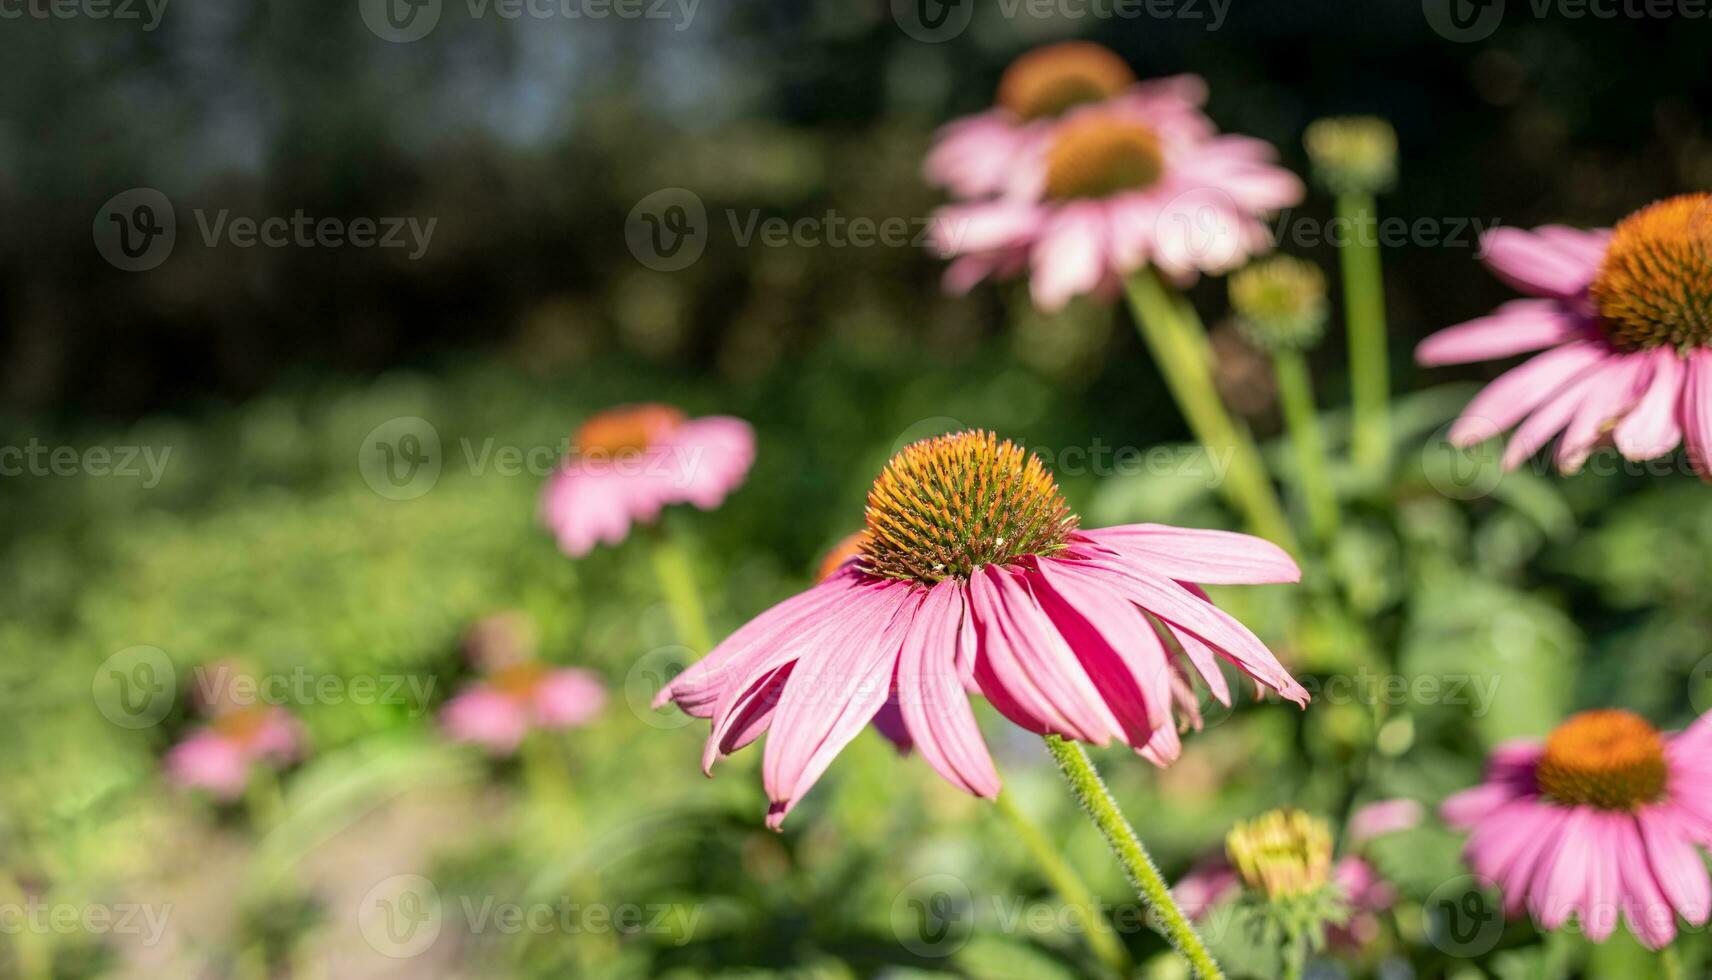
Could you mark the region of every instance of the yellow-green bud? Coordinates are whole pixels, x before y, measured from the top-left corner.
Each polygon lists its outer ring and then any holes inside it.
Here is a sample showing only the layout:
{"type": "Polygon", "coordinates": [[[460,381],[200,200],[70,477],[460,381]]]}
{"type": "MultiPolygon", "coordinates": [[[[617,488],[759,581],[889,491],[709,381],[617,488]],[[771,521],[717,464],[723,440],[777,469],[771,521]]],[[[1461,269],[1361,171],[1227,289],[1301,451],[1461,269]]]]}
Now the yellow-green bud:
{"type": "Polygon", "coordinates": [[[1317,182],[1334,194],[1353,192],[1379,193],[1390,189],[1396,181],[1397,138],[1394,128],[1382,118],[1371,116],[1350,116],[1319,119],[1306,129],[1304,141],[1317,182]]]}
{"type": "Polygon", "coordinates": [[[1228,279],[1228,293],[1238,329],[1252,345],[1267,351],[1309,349],[1318,343],[1328,318],[1327,285],[1323,272],[1312,262],[1284,255],[1277,255],[1249,264],[1228,279]]]}
{"type": "Polygon", "coordinates": [[[1286,899],[1315,894],[1329,883],[1333,848],[1330,828],[1326,821],[1295,809],[1283,808],[1265,813],[1251,821],[1237,824],[1226,837],[1227,854],[1248,888],[1272,900],[1286,899]]]}

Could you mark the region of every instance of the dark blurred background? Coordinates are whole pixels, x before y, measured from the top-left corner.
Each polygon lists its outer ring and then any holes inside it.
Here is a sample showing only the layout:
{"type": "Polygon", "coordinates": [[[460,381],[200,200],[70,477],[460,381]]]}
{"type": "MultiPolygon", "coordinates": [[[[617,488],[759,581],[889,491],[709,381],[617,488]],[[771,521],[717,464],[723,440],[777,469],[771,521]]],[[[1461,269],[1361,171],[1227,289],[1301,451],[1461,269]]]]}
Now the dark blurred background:
{"type": "MultiPolygon", "coordinates": [[[[917,41],[879,0],[658,6],[659,17],[506,17],[449,0],[426,38],[392,44],[367,28],[357,0],[225,4],[171,0],[148,31],[149,11],[136,0],[137,21],[19,17],[0,24],[0,400],[29,416],[183,412],[252,395],[308,369],[366,373],[491,351],[537,371],[630,360],[744,382],[773,375],[824,344],[853,344],[877,359],[951,356],[1002,328],[996,292],[985,288],[974,303],[932,298],[941,263],[921,248],[741,247],[726,215],[923,217],[936,201],[916,172],[935,125],[988,104],[998,75],[1014,55],[1045,40],[1080,34],[1114,47],[1144,76],[1195,71],[1211,82],[1211,114],[1222,127],[1267,138],[1301,171],[1300,131],[1316,115],[1364,111],[1386,115],[1400,132],[1405,177],[1386,214],[1488,222],[1602,224],[1657,196],[1712,183],[1705,21],[1541,17],[1519,2],[1478,42],[1447,41],[1417,2],[1180,2],[1168,18],[1034,18],[1027,4],[981,8],[963,33],[940,44],[917,41]],[[192,212],[240,216],[412,217],[437,221],[427,250],[206,246],[192,212]],[[623,247],[626,214],[651,191],[690,188],[714,216],[704,258],[670,275],[645,268],[623,247]],[[169,259],[148,274],[117,270],[94,247],[91,224],[110,197],[137,186],[161,190],[176,208],[177,242],[169,259]]],[[[1488,309],[1505,291],[1474,264],[1466,239],[1461,247],[1405,247],[1386,255],[1399,341],[1488,309]]],[[[1124,330],[1106,370],[1131,375],[1140,345],[1124,330]]],[[[1322,197],[1302,213],[1324,216],[1322,197]]]]}

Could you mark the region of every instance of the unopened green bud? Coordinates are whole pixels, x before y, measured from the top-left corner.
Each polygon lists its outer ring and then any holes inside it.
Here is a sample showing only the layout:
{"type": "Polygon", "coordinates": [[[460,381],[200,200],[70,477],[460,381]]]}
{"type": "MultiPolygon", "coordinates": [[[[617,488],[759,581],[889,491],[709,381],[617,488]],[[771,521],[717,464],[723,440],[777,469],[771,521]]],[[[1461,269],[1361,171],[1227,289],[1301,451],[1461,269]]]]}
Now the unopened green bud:
{"type": "Polygon", "coordinates": [[[1249,264],[1228,279],[1229,298],[1238,328],[1250,343],[1263,350],[1306,350],[1318,344],[1328,318],[1327,282],[1320,268],[1312,262],[1284,255],[1277,255],[1249,264]]]}
{"type": "Polygon", "coordinates": [[[1317,182],[1334,194],[1353,192],[1379,193],[1390,189],[1397,179],[1397,140],[1394,128],[1382,118],[1371,116],[1350,116],[1319,119],[1306,129],[1304,141],[1317,182]]]}

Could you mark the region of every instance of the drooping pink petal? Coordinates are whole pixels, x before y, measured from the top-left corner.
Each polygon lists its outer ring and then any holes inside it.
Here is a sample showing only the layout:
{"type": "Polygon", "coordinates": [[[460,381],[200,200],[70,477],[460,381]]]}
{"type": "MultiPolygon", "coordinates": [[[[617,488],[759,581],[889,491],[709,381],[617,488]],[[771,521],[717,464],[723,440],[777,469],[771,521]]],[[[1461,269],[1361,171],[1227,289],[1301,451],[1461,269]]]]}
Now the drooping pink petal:
{"type": "Polygon", "coordinates": [[[1578,471],[1596,445],[1622,415],[1626,414],[1644,392],[1652,361],[1645,357],[1631,355],[1613,360],[1600,371],[1600,384],[1587,393],[1565,430],[1557,451],[1556,460],[1560,472],[1571,473],[1578,471]]]}
{"type": "Polygon", "coordinates": [[[1062,563],[1063,569],[1079,576],[1103,578],[1146,611],[1180,630],[1191,634],[1212,646],[1220,655],[1287,698],[1305,706],[1310,697],[1266,647],[1247,628],[1214,605],[1196,596],[1177,582],[1138,572],[1115,562],[1090,560],[1062,563]]]}
{"type": "Polygon", "coordinates": [[[1614,359],[1607,357],[1534,411],[1518,428],[1506,446],[1501,461],[1505,469],[1514,469],[1563,431],[1590,395],[1599,390],[1604,383],[1607,369],[1615,363],[1614,359]]]}
{"type": "Polygon", "coordinates": [[[1683,431],[1691,461],[1703,478],[1712,480],[1712,351],[1702,348],[1689,354],[1686,382],[1683,388],[1680,411],[1683,431]]]}
{"type": "MultiPolygon", "coordinates": [[[[1012,694],[1022,690],[1045,706],[1040,716],[1053,724],[1051,732],[1100,746],[1121,735],[1122,727],[1065,640],[1043,610],[1024,576],[1005,568],[986,566],[971,576],[970,586],[979,641],[978,664],[990,667],[994,678],[1012,694]]],[[[978,665],[983,691],[991,691],[978,665]]],[[[998,700],[993,706],[1005,710],[998,700]]]]}
{"type": "Polygon", "coordinates": [[[1420,343],[1415,352],[1417,362],[1424,366],[1437,366],[1500,359],[1562,344],[1585,334],[1588,329],[1582,319],[1554,300],[1525,299],[1506,302],[1492,314],[1438,331],[1420,343]]]}
{"type": "Polygon", "coordinates": [[[904,719],[894,686],[894,690],[872,719],[874,728],[902,754],[907,755],[915,746],[904,719]]]}
{"type": "Polygon", "coordinates": [[[1139,566],[1140,571],[1167,578],[1204,584],[1263,584],[1299,582],[1301,573],[1294,559],[1279,546],[1259,537],[1227,531],[1181,528],[1156,524],[1132,524],[1079,532],[1074,539],[1090,541],[1108,549],[1124,564],[1139,566]]]}
{"type": "Polygon", "coordinates": [[[763,757],[763,781],[772,804],[767,821],[775,830],[839,752],[870,722],[888,696],[903,638],[911,625],[922,595],[901,581],[876,585],[863,623],[811,659],[800,659],[780,695],[763,757]]]}
{"type": "Polygon", "coordinates": [[[1633,934],[1645,945],[1653,949],[1661,948],[1675,939],[1677,910],[1661,889],[1660,881],[1648,856],[1642,837],[1642,832],[1636,819],[1626,817],[1616,836],[1615,860],[1621,876],[1623,916],[1633,934]]]}
{"type": "Polygon", "coordinates": [[[1161,737],[1159,747],[1173,753],[1175,730],[1170,711],[1172,674],[1166,649],[1139,610],[1118,592],[1057,573],[1054,559],[1042,559],[1034,591],[1049,618],[1073,651],[1121,727],[1124,740],[1139,751],[1154,741],[1156,729],[1167,728],[1171,734],[1161,737]]]}
{"type": "Polygon", "coordinates": [[[1099,207],[1093,204],[1077,204],[1066,207],[1048,219],[1031,254],[1034,269],[1031,281],[1031,292],[1035,305],[1043,311],[1052,312],[1062,309],[1072,297],[1093,291],[1105,271],[1103,256],[1107,249],[1106,226],[1099,207]]]}
{"type": "Polygon", "coordinates": [[[971,615],[962,585],[949,579],[934,586],[924,598],[912,629],[905,635],[898,664],[899,709],[924,760],[946,780],[974,795],[991,798],[997,795],[1002,785],[973,715],[957,663],[959,636],[965,622],[971,615]]]}
{"type": "Polygon", "coordinates": [[[1704,925],[1712,908],[1712,884],[1709,880],[1706,867],[1682,822],[1669,806],[1651,806],[1637,810],[1636,819],[1648,862],[1660,888],[1675,910],[1695,926],[1704,925]]]}
{"type": "Polygon", "coordinates": [[[1625,827],[1632,829],[1632,819],[1629,815],[1596,810],[1589,816],[1586,895],[1580,914],[1581,925],[1587,937],[1596,943],[1605,941],[1616,926],[1620,910],[1619,898],[1622,873],[1616,862],[1622,842],[1621,836],[1625,827]]]}
{"type": "Polygon", "coordinates": [[[1513,228],[1498,228],[1486,233],[1482,240],[1482,254],[1487,265],[1501,278],[1520,291],[1537,296],[1561,298],[1572,298],[1579,295],[1597,275],[1599,258],[1591,259],[1583,245],[1569,242],[1565,236],[1513,228]]]}
{"type": "Polygon", "coordinates": [[[1683,361],[1674,350],[1662,349],[1652,353],[1652,372],[1645,391],[1632,410],[1616,427],[1613,433],[1615,444],[1626,458],[1635,461],[1650,459],[1671,452],[1682,439],[1682,429],[1677,417],[1677,407],[1681,398],[1684,374],[1683,361]]]}
{"type": "Polygon", "coordinates": [[[1420,803],[1407,797],[1375,801],[1364,805],[1352,813],[1348,822],[1348,837],[1350,845],[1357,846],[1376,838],[1408,830],[1418,826],[1423,816],[1424,810],[1420,803]]]}
{"type": "Polygon", "coordinates": [[[1500,376],[1475,396],[1449,432],[1449,440],[1454,446],[1467,447],[1497,436],[1514,425],[1543,403],[1604,361],[1606,354],[1604,346],[1594,341],[1581,341],[1568,344],[1533,358],[1500,376]]]}
{"type": "Polygon", "coordinates": [[[1595,835],[1593,831],[1596,815],[1590,806],[1567,807],[1563,822],[1552,842],[1554,846],[1543,857],[1529,893],[1529,904],[1535,918],[1544,929],[1553,930],[1560,928],[1574,912],[1585,907],[1593,873],[1595,835]]]}

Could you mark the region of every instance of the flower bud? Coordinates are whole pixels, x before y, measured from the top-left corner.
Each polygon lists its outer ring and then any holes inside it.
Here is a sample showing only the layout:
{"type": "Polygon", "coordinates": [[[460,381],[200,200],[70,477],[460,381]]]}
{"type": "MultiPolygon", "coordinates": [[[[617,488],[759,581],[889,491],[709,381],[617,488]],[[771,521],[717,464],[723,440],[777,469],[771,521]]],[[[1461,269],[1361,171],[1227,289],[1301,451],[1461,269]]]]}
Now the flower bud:
{"type": "Polygon", "coordinates": [[[1396,181],[1397,138],[1393,127],[1382,118],[1371,116],[1351,116],[1320,119],[1310,124],[1303,138],[1316,181],[1335,195],[1352,192],[1379,193],[1390,189],[1396,181]]]}
{"type": "Polygon", "coordinates": [[[1277,255],[1250,264],[1231,276],[1228,282],[1229,297],[1238,328],[1249,343],[1264,350],[1305,350],[1318,344],[1328,317],[1326,280],[1319,267],[1308,261],[1284,255],[1277,255]]]}
{"type": "Polygon", "coordinates": [[[1289,899],[1317,893],[1328,884],[1332,861],[1332,836],[1326,821],[1295,809],[1283,808],[1265,813],[1251,821],[1239,823],[1226,835],[1227,854],[1249,889],[1260,893],[1270,900],[1289,899]]]}

